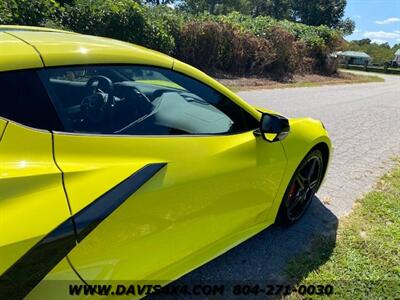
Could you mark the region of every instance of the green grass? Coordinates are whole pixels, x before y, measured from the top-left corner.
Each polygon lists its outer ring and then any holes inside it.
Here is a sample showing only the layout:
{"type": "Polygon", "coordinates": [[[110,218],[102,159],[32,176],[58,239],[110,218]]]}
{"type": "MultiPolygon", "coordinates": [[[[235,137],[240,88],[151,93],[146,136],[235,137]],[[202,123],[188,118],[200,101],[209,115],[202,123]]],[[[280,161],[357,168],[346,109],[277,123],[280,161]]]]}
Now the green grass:
{"type": "Polygon", "coordinates": [[[383,82],[385,81],[384,78],[381,77],[376,75],[363,75],[364,78],[360,78],[358,79],[358,83],[362,83],[377,82],[383,82]]]}
{"type": "MultiPolygon", "coordinates": [[[[376,190],[370,193],[356,203],[352,213],[340,221],[337,234],[336,245],[332,245],[333,241],[329,241],[322,236],[318,236],[309,252],[295,258],[290,264],[286,271],[289,277],[300,284],[330,284],[334,286],[334,295],[328,299],[400,299],[400,159],[397,158],[395,170],[382,178],[378,184],[376,190]],[[309,273],[305,270],[314,270],[309,273]]],[[[292,294],[289,299],[303,299],[297,294],[292,294]]]]}

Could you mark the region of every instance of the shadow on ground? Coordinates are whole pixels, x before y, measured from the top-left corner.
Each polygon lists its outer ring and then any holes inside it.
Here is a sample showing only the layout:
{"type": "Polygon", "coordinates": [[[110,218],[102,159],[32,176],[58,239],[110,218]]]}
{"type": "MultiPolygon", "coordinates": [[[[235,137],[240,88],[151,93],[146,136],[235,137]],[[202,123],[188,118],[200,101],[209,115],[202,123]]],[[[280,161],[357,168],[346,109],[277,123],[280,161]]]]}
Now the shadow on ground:
{"type": "MultiPolygon", "coordinates": [[[[182,297],[182,299],[209,299],[232,298],[231,288],[235,284],[247,282],[251,285],[284,284],[295,283],[327,261],[331,254],[335,244],[338,221],[335,215],[321,203],[319,199],[315,197],[308,210],[301,220],[289,227],[274,225],[268,228],[247,241],[188,274],[171,284],[171,286],[188,284],[192,286],[196,284],[227,284],[229,293],[224,292],[225,297],[208,297],[202,296],[182,297]],[[323,255],[317,254],[320,258],[319,265],[305,265],[304,268],[297,266],[297,271],[295,277],[287,271],[292,260],[303,254],[308,254],[315,247],[315,243],[322,240],[327,244],[323,255]]],[[[164,299],[166,295],[158,296],[154,295],[145,299],[164,299]]],[[[174,299],[180,298],[175,295],[167,298],[174,299]]],[[[254,299],[254,297],[248,297],[245,299],[254,299]]],[[[264,294],[261,298],[266,299],[264,294]]],[[[242,297],[235,297],[236,300],[242,297]]]]}

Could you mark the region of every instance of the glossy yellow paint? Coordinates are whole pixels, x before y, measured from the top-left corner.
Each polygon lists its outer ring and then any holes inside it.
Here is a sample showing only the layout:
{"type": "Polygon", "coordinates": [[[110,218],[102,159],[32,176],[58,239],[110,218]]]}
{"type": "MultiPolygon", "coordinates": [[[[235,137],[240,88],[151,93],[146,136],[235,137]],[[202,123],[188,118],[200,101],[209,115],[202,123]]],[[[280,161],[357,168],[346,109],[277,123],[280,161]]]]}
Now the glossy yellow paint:
{"type": "MultiPolygon", "coordinates": [[[[69,285],[80,285],[84,283],[81,280],[71,267],[67,259],[68,258],[64,258],[52,270],[27,296],[24,300],[32,300],[55,299],[59,300],[68,299],[87,299],[87,297],[83,297],[73,296],[69,295],[69,285]]],[[[90,299],[94,299],[91,296],[90,299]]]]}
{"type": "MultiPolygon", "coordinates": [[[[90,281],[119,280],[149,280],[165,284],[201,265],[267,227],[273,223],[286,188],[299,163],[313,147],[322,143],[332,150],[329,137],[320,122],[310,119],[291,119],[291,132],[282,142],[268,143],[250,132],[225,136],[109,136],[54,134],[55,158],[65,177],[65,185],[73,214],[85,207],[105,192],[148,163],[164,162],[168,164],[75,247],[69,255],[70,260],[83,278],[90,281]]],[[[0,228],[8,228],[0,234],[0,274],[11,265],[41,238],[70,216],[67,200],[63,190],[61,174],[53,160],[52,139],[50,132],[36,130],[0,119],[0,171],[0,228]]],[[[132,64],[151,65],[172,69],[190,76],[212,87],[242,107],[254,117],[260,119],[261,113],[218,82],[202,72],[170,57],[141,47],[109,39],[30,27],[0,26],[0,71],[43,67],[38,51],[46,66],[61,66],[85,64],[132,64]]],[[[47,278],[75,280],[72,270],[64,258],[47,278]]],[[[40,285],[31,293],[39,299],[49,290],[40,285]]]]}
{"type": "MultiPolygon", "coordinates": [[[[287,160],[287,168],[284,176],[282,179],[281,185],[270,211],[271,216],[275,219],[278,212],[281,201],[285,193],[287,187],[293,175],[300,163],[313,148],[321,146],[326,147],[328,151],[328,157],[330,160],[333,149],[328,133],[320,121],[309,118],[303,118],[299,119],[289,119],[290,129],[290,133],[281,143],[284,149],[287,160]]],[[[273,111],[257,107],[257,110],[268,113],[275,113],[273,111]]],[[[327,165],[330,163],[327,160],[327,165]]]]}
{"type": "Polygon", "coordinates": [[[44,27],[32,26],[12,25],[0,25],[0,31],[10,31],[8,32],[17,31],[35,31],[50,32],[69,33],[73,33],[73,32],[57,29],[50,28],[44,27]]]}
{"type": "Polygon", "coordinates": [[[86,280],[171,280],[198,266],[198,260],[207,261],[226,250],[232,245],[230,240],[232,236],[259,226],[272,224],[269,212],[286,166],[286,161],[281,143],[267,143],[255,137],[251,131],[243,134],[225,136],[131,137],[70,135],[58,133],[54,135],[56,159],[64,174],[66,188],[73,213],[78,211],[141,167],[151,162],[167,162],[166,166],[110,216],[104,221],[69,254],[71,262],[86,280]]]}
{"type": "Polygon", "coordinates": [[[4,131],[8,122],[7,120],[0,118],[0,141],[1,141],[4,131]]]}
{"type": "Polygon", "coordinates": [[[52,138],[49,132],[35,130],[9,121],[0,143],[0,226],[1,230],[0,239],[0,275],[43,237],[70,216],[65,196],[61,182],[61,173],[54,164],[52,152],[52,138]]]}
{"type": "Polygon", "coordinates": [[[106,38],[77,34],[54,32],[32,31],[14,31],[12,34],[32,45],[39,51],[44,62],[45,66],[55,66],[89,64],[132,64],[155,65],[167,68],[171,68],[173,59],[166,55],[142,47],[127,43],[106,38]]]}
{"type": "Polygon", "coordinates": [[[22,69],[35,68],[39,68],[43,66],[42,62],[39,55],[33,48],[17,38],[5,32],[0,32],[0,71],[5,71],[22,69]]]}

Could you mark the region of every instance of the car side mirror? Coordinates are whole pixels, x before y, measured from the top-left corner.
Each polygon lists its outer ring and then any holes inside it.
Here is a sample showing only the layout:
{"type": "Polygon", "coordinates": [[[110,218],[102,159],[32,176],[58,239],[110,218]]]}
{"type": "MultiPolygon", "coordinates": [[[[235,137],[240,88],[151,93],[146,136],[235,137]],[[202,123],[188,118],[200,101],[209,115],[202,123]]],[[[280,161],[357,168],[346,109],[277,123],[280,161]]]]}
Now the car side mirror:
{"type": "Polygon", "coordinates": [[[255,136],[262,136],[263,139],[269,142],[274,142],[283,140],[289,133],[290,127],[288,119],[282,116],[263,113],[260,122],[260,128],[254,131],[255,136]]]}

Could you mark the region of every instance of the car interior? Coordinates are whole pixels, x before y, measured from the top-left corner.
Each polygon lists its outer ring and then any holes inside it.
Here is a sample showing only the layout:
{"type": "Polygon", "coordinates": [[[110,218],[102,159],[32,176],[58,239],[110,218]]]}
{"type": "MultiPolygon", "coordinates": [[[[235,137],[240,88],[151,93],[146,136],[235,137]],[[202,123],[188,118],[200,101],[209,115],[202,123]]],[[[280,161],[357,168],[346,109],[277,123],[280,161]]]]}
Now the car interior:
{"type": "Polygon", "coordinates": [[[40,76],[48,90],[66,130],[73,132],[131,135],[198,134],[219,134],[237,131],[235,122],[223,111],[232,110],[228,107],[230,102],[209,87],[199,86],[198,82],[193,83],[194,79],[185,78],[181,75],[165,69],[163,74],[150,68],[92,67],[87,69],[49,69],[40,71],[40,76]],[[171,74],[184,80],[171,80],[167,76],[171,74]]]}

